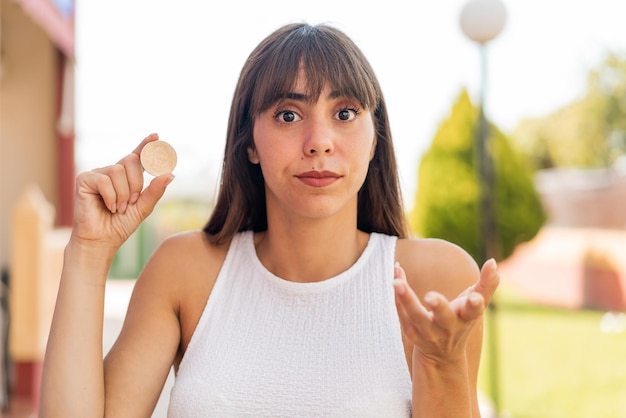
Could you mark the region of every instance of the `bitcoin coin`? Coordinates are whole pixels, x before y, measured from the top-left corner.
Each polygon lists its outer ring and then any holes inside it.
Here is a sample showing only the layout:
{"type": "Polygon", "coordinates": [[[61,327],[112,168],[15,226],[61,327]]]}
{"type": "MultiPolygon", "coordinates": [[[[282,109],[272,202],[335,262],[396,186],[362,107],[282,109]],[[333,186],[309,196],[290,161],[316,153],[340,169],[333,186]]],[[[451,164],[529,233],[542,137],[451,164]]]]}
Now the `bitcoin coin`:
{"type": "Polygon", "coordinates": [[[140,161],[145,171],[154,176],[158,176],[164,174],[172,172],[176,166],[177,162],[177,156],[173,147],[169,144],[163,141],[156,141],[150,142],[143,147],[140,157],[140,161]]]}

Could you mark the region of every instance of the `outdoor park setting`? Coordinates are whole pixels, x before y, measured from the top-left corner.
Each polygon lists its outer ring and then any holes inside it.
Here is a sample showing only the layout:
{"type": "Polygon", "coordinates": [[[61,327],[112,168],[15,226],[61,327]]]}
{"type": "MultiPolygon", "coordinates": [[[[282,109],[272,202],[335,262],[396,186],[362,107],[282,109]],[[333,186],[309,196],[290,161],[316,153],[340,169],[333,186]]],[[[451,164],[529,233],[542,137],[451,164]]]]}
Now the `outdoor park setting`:
{"type": "MultiPolygon", "coordinates": [[[[544,306],[520,297],[504,287],[500,292],[498,299],[498,338],[497,355],[499,364],[497,384],[502,416],[525,417],[624,417],[624,377],[626,370],[620,359],[626,347],[624,336],[625,318],[607,317],[604,312],[593,310],[577,310],[544,306]]],[[[481,389],[488,394],[492,385],[489,367],[489,357],[494,354],[490,347],[486,347],[481,378],[481,389]]]]}
{"type": "MultiPolygon", "coordinates": [[[[277,10],[264,21],[262,2],[250,2],[244,15],[228,4],[221,15],[188,1],[174,10],[158,2],[94,4],[85,2],[17,1],[2,0],[0,144],[0,262],[2,269],[2,330],[0,404],[3,418],[35,418],[43,357],[60,275],[64,246],[71,232],[74,176],[80,171],[103,165],[132,149],[137,139],[155,130],[178,150],[177,178],[154,211],[119,251],[110,270],[105,317],[105,344],[108,348],[118,334],[135,278],[161,242],[170,234],[202,228],[214,206],[228,109],[237,70],[255,41],[285,21],[333,22],[358,38],[378,73],[389,107],[408,220],[414,236],[449,240],[466,250],[478,264],[493,256],[498,262],[501,283],[487,312],[478,384],[483,418],[626,418],[626,107],[626,39],[619,18],[626,10],[619,0],[525,2],[474,0],[417,6],[416,15],[400,12],[402,2],[393,2],[377,11],[393,24],[372,32],[372,15],[337,11],[327,2],[277,10]],[[113,21],[117,30],[104,33],[113,21]]],[[[172,382],[169,378],[153,417],[164,418],[172,382]]]]}

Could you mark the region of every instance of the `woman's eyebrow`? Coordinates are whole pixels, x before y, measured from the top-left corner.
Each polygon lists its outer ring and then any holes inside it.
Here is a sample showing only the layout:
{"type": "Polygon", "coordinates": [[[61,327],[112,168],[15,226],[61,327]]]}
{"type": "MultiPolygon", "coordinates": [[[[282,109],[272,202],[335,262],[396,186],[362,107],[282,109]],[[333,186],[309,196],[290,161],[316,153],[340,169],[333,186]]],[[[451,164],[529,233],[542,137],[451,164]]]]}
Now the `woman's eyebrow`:
{"type": "MultiPolygon", "coordinates": [[[[310,100],[309,96],[303,93],[290,92],[286,93],[285,93],[282,99],[291,99],[293,100],[306,102],[310,100]]],[[[340,91],[336,90],[333,90],[328,94],[327,99],[331,100],[334,99],[342,97],[343,95],[340,91]]]]}
{"type": "Polygon", "coordinates": [[[336,90],[334,90],[330,92],[327,97],[329,100],[336,99],[342,97],[343,95],[340,91],[336,90]]]}
{"type": "Polygon", "coordinates": [[[283,100],[288,99],[305,102],[309,100],[309,96],[305,94],[301,93],[289,92],[287,94],[286,92],[282,98],[283,100]]]}

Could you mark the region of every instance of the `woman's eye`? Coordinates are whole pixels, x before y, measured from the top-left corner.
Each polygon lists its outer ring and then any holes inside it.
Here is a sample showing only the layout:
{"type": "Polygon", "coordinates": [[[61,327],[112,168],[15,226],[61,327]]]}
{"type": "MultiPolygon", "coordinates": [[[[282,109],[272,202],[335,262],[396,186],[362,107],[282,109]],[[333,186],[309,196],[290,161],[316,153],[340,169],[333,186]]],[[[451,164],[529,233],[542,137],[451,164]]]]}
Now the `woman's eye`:
{"type": "Polygon", "coordinates": [[[336,115],[337,119],[341,120],[342,121],[349,121],[355,118],[358,113],[359,113],[358,109],[345,108],[338,111],[336,115]]]}
{"type": "Polygon", "coordinates": [[[275,114],[275,118],[279,120],[280,122],[289,123],[301,120],[301,119],[298,114],[292,111],[280,111],[275,114]]]}

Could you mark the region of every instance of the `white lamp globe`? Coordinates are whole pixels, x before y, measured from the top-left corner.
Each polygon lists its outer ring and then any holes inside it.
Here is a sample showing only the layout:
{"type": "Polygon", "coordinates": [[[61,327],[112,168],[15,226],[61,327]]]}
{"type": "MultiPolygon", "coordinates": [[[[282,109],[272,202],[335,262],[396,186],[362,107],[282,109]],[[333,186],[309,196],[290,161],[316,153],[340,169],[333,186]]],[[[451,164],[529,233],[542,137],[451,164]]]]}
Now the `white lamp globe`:
{"type": "Polygon", "coordinates": [[[499,0],[470,0],[465,5],[461,11],[460,18],[460,26],[465,35],[470,39],[478,43],[483,44],[495,38],[502,30],[506,21],[506,10],[503,3],[499,0]]]}

